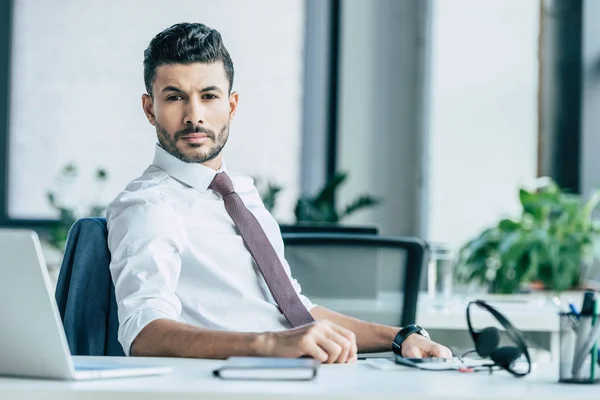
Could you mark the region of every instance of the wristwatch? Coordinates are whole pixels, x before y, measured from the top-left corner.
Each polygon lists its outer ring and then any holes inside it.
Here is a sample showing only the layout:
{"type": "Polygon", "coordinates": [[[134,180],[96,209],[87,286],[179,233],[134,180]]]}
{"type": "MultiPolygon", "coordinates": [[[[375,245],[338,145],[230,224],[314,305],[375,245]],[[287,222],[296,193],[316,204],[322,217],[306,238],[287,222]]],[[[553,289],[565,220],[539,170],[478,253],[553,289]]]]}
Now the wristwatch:
{"type": "Polygon", "coordinates": [[[392,349],[395,354],[402,356],[401,349],[402,343],[411,335],[417,333],[423,336],[428,339],[430,339],[428,332],[423,328],[415,324],[411,324],[401,329],[395,337],[392,344],[392,349]]]}

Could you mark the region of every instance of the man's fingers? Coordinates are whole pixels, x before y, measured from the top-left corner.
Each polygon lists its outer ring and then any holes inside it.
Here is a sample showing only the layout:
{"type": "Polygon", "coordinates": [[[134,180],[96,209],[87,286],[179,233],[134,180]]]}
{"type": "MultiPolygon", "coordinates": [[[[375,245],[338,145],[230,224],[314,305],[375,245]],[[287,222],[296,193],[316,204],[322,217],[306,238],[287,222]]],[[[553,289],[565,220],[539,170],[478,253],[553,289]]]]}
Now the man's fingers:
{"type": "Polygon", "coordinates": [[[312,357],[314,359],[319,361],[323,363],[327,362],[329,356],[327,352],[316,343],[314,342],[304,350],[305,355],[312,357]]]}
{"type": "Polygon", "coordinates": [[[437,357],[442,358],[452,359],[452,352],[446,347],[430,341],[421,341],[416,344],[410,343],[411,344],[405,343],[402,346],[402,352],[403,357],[408,358],[437,357]]]}
{"type": "Polygon", "coordinates": [[[429,352],[431,357],[438,357],[443,358],[450,359],[453,357],[452,353],[447,347],[434,343],[433,342],[429,352]]]}
{"type": "Polygon", "coordinates": [[[422,358],[422,354],[423,355],[421,350],[418,346],[414,345],[409,345],[403,344],[402,347],[402,356],[406,358],[422,358]]]}
{"type": "Polygon", "coordinates": [[[316,344],[322,348],[326,352],[328,356],[327,360],[323,362],[330,363],[334,363],[339,357],[342,352],[342,346],[337,343],[333,340],[328,337],[325,333],[321,332],[316,336],[316,344]]]}
{"type": "Polygon", "coordinates": [[[309,355],[315,359],[318,360],[323,363],[327,362],[327,361],[329,357],[327,353],[324,349],[319,346],[315,344],[311,351],[309,355]]]}
{"type": "Polygon", "coordinates": [[[329,329],[324,332],[324,336],[331,340],[340,346],[341,351],[337,358],[334,362],[341,363],[346,363],[351,355],[352,349],[353,347],[351,341],[339,333],[334,329],[329,329]]]}
{"type": "Polygon", "coordinates": [[[332,323],[332,328],[338,333],[348,340],[350,343],[351,348],[348,355],[348,359],[349,359],[357,355],[357,347],[355,334],[351,331],[340,326],[333,324],[332,323]]]}

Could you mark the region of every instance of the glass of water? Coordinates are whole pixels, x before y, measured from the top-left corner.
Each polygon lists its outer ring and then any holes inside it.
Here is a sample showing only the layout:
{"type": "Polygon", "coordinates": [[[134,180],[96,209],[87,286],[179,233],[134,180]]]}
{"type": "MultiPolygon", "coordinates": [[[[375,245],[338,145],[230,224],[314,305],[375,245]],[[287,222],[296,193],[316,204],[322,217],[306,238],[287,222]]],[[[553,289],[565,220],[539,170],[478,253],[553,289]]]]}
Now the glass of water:
{"type": "Polygon", "coordinates": [[[432,305],[437,308],[443,308],[448,305],[452,295],[453,271],[453,253],[449,245],[442,243],[432,243],[430,246],[430,256],[427,273],[427,280],[428,296],[432,305]]]}

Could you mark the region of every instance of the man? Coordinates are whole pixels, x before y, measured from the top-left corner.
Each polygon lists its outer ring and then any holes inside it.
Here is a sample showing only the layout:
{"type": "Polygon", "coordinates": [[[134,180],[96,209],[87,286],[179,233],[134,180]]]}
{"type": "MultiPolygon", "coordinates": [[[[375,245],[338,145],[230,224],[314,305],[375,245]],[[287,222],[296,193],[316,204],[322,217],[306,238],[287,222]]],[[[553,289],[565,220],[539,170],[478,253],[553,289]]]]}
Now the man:
{"type": "Polygon", "coordinates": [[[112,273],[119,313],[119,340],[127,355],[220,358],[235,356],[312,357],[326,363],[348,363],[357,360],[357,352],[390,351],[395,340],[395,350],[406,357],[452,357],[447,348],[429,340],[420,327],[412,326],[403,329],[364,322],[312,304],[292,277],[284,255],[283,243],[277,222],[266,210],[250,178],[228,171],[223,161],[223,151],[238,104],[238,94],[232,91],[234,71],[232,62],[218,32],[203,25],[182,23],[172,26],[154,37],[144,54],[144,76],[147,93],[142,96],[143,109],[158,138],[154,162],[109,205],[107,214],[112,273]]]}

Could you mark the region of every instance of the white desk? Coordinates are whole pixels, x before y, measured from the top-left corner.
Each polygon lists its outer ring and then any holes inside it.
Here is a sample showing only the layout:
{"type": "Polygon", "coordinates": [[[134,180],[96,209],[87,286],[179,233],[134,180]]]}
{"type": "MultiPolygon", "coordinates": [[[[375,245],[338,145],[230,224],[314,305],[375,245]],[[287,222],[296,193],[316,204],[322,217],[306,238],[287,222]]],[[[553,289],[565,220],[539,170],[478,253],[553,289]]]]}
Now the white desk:
{"type": "MultiPolygon", "coordinates": [[[[486,372],[470,373],[421,371],[408,368],[394,371],[377,370],[362,362],[349,365],[325,365],[321,367],[316,380],[303,382],[264,382],[224,381],[212,376],[211,371],[223,363],[214,360],[167,359],[148,358],[141,360],[148,364],[169,365],[174,367],[173,374],[162,376],[75,382],[67,382],[6,378],[0,378],[0,400],[20,399],[69,400],[111,400],[194,399],[309,399],[313,400],[333,398],[354,399],[450,399],[454,400],[497,399],[547,400],[562,399],[576,400],[581,399],[597,399],[600,392],[600,385],[557,384],[558,368],[553,364],[542,365],[531,375],[525,378],[515,378],[505,372],[496,372],[491,375],[486,372]]],[[[119,362],[139,364],[141,359],[114,358],[119,362]]]]}

